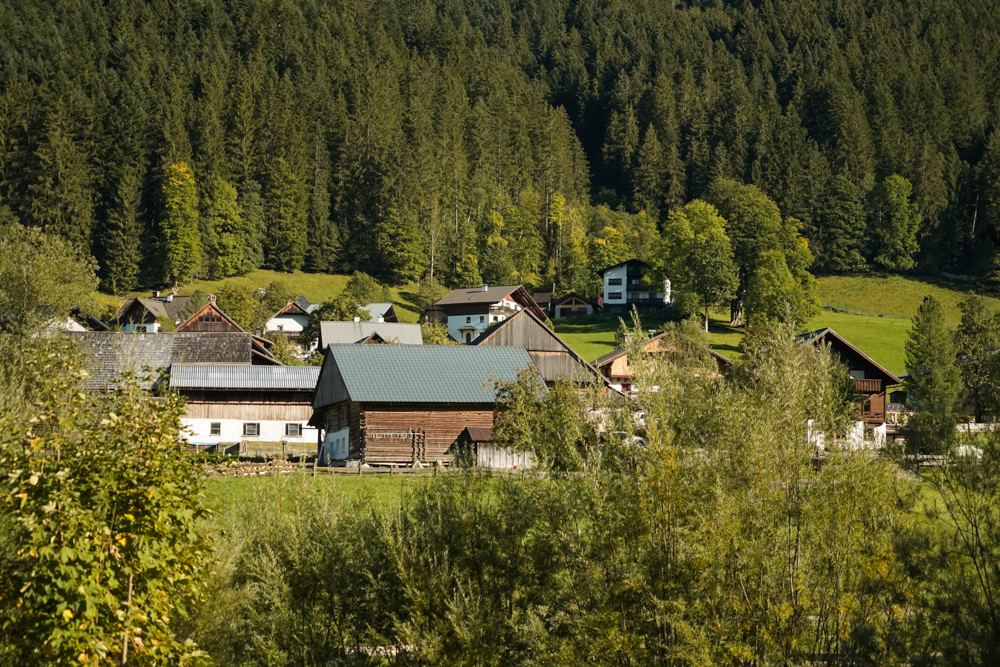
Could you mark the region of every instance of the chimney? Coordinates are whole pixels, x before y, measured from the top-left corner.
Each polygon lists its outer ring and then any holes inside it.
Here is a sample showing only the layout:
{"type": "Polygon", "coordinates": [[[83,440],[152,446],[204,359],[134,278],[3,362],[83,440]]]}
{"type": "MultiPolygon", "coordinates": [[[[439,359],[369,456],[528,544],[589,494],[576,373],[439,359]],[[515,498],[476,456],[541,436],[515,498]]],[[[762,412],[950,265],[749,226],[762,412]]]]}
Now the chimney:
{"type": "Polygon", "coordinates": [[[153,293],[153,297],[155,298],[159,298],[161,294],[160,291],[154,291],[153,293]]]}
{"type": "Polygon", "coordinates": [[[488,285],[486,284],[482,284],[481,287],[481,291],[483,292],[487,292],[488,290],[488,285]]]}
{"type": "Polygon", "coordinates": [[[384,323],[385,321],[384,317],[380,316],[378,319],[378,322],[384,323]]]}
{"type": "Polygon", "coordinates": [[[354,317],[354,322],[360,322],[360,317],[354,317]]]}
{"type": "Polygon", "coordinates": [[[173,293],[171,293],[166,296],[167,302],[172,302],[174,296],[173,293]]]}

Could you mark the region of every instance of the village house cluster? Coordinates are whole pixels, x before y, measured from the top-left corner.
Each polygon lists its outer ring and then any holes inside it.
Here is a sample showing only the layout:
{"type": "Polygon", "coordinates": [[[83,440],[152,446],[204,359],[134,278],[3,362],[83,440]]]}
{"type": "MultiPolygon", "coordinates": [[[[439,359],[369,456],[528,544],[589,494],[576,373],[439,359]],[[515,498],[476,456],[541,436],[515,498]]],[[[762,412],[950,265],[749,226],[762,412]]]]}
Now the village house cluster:
{"type": "MultiPolygon", "coordinates": [[[[590,364],[549,327],[545,320],[604,312],[621,313],[633,307],[644,311],[671,307],[670,281],[650,279],[647,265],[634,259],[601,271],[605,292],[595,301],[574,293],[557,296],[547,293],[530,294],[521,286],[486,286],[455,290],[426,309],[425,320],[444,324],[457,345],[425,345],[420,324],[400,322],[393,303],[368,303],[369,321],[320,321],[317,346],[323,355],[322,366],[285,366],[273,356],[274,334],[298,340],[319,305],[300,296],[272,316],[260,332],[246,332],[218,306],[215,298],[185,320],[180,319],[189,296],[172,295],[129,298],[114,316],[115,332],[95,321],[70,333],[94,361],[90,387],[109,391],[127,375],[141,377],[145,387],[176,390],[187,399],[187,412],[183,419],[191,447],[241,455],[316,455],[319,464],[348,466],[448,464],[458,444],[471,445],[483,467],[529,466],[530,458],[492,446],[496,382],[513,382],[521,372],[533,368],[549,386],[563,379],[581,387],[594,385],[626,397],[633,393],[634,374],[626,349],[613,350],[590,364]],[[173,332],[161,330],[164,320],[176,323],[173,332]]],[[[883,443],[896,419],[886,391],[901,381],[834,332],[828,329],[801,336],[803,344],[827,344],[846,364],[862,397],[851,441],[883,443]]],[[[643,354],[663,352],[663,333],[642,343],[643,354]]],[[[712,350],[720,376],[728,372],[732,362],[712,350]]]]}

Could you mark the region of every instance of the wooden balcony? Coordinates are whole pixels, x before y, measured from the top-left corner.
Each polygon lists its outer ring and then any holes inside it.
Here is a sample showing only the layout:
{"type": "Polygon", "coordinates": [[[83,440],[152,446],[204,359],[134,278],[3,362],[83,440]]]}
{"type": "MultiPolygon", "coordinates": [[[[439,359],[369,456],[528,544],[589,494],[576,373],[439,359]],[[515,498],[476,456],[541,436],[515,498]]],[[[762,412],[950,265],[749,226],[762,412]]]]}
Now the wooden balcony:
{"type": "Polygon", "coordinates": [[[855,386],[856,390],[862,393],[869,394],[880,393],[882,390],[881,384],[883,383],[878,379],[854,379],[855,386]]]}

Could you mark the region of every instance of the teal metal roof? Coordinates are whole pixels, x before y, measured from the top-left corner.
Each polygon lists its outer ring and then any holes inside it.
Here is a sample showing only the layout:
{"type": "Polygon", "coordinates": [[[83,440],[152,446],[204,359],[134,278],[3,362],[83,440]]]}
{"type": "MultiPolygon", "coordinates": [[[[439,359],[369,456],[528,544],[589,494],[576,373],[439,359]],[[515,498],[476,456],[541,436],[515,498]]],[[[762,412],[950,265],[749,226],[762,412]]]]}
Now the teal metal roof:
{"type": "Polygon", "coordinates": [[[315,408],[344,401],[390,403],[491,403],[495,401],[494,380],[514,381],[518,371],[532,367],[532,359],[523,347],[492,347],[436,345],[415,346],[399,345],[331,345],[326,348],[326,357],[314,401],[315,408]]]}

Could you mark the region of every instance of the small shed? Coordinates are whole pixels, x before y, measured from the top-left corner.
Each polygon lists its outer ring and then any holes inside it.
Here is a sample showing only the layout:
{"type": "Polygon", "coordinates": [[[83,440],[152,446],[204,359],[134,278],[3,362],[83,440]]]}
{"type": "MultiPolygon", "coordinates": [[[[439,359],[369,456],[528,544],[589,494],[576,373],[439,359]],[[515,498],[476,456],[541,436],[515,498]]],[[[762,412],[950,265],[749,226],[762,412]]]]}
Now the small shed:
{"type": "Polygon", "coordinates": [[[477,468],[499,470],[522,469],[530,468],[534,463],[534,455],[529,452],[515,452],[508,448],[496,446],[493,441],[492,429],[483,427],[467,427],[459,437],[457,444],[460,449],[470,451],[475,457],[475,464],[477,468]]]}

